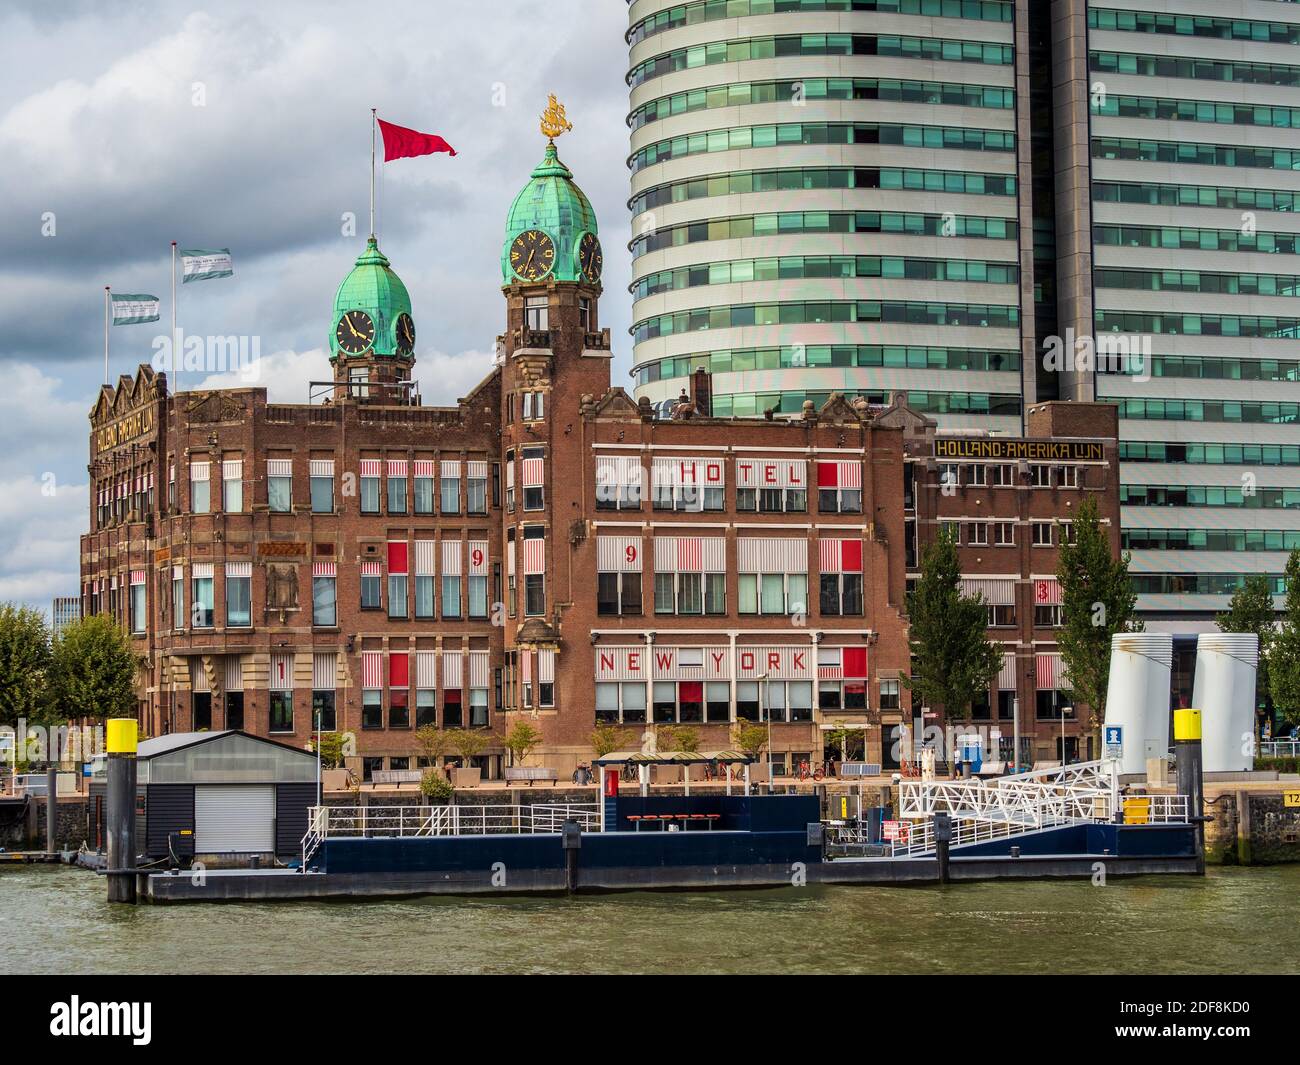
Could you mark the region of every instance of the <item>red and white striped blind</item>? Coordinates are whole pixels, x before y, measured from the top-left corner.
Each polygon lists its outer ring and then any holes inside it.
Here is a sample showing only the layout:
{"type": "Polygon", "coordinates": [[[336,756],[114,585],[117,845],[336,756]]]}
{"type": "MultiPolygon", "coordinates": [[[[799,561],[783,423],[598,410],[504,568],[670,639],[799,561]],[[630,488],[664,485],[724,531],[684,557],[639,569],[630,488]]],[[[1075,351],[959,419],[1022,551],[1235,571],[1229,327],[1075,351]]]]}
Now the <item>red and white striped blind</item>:
{"type": "Polygon", "coordinates": [[[313,654],[313,688],[319,690],[334,690],[337,684],[338,657],[336,652],[320,652],[313,654]]]}
{"type": "Polygon", "coordinates": [[[364,577],[377,577],[382,575],[382,564],[379,562],[363,562],[360,563],[360,575],[364,577]]]}
{"type": "Polygon", "coordinates": [[[222,472],[223,480],[228,481],[241,479],[243,474],[242,468],[243,466],[242,459],[234,459],[222,461],[222,472]]]}
{"type": "Polygon", "coordinates": [[[311,477],[334,477],[334,459],[312,459],[309,463],[309,472],[311,477]]]}
{"type": "Polygon", "coordinates": [[[443,669],[444,687],[448,689],[459,689],[463,687],[463,652],[456,650],[443,651],[443,669]]]}
{"type": "Polygon", "coordinates": [[[544,458],[524,458],[522,466],[522,483],[525,488],[534,487],[542,487],[544,483],[545,462],[544,458]]]}
{"type": "Polygon", "coordinates": [[[293,687],[293,655],[289,653],[280,653],[276,652],[271,655],[269,683],[269,689],[273,691],[291,691],[293,687]]]}
{"type": "Polygon", "coordinates": [[[545,540],[541,538],[526,538],[523,542],[523,571],[525,575],[545,574],[545,540]]]}
{"type": "Polygon", "coordinates": [[[443,540],[441,546],[441,572],[443,576],[460,576],[462,572],[462,540],[443,540]]]}
{"type": "Polygon", "coordinates": [[[378,478],[381,474],[381,460],[377,459],[361,459],[359,462],[359,472],[361,477],[366,478],[378,478]]]}
{"type": "MultiPolygon", "coordinates": [[[[207,482],[210,478],[210,463],[207,461],[196,461],[190,461],[190,476],[192,482],[207,482]]],[[[125,485],[119,485],[119,497],[125,496],[125,485]]]]}
{"type": "Polygon", "coordinates": [[[604,573],[614,573],[621,572],[638,573],[642,572],[642,536],[597,536],[597,551],[598,571],[604,573]]]}
{"type": "Polygon", "coordinates": [[[225,565],[225,574],[227,578],[251,578],[252,572],[252,561],[244,561],[242,562],[227,562],[225,565]]]}
{"type": "Polygon", "coordinates": [[[363,651],[361,655],[362,675],[362,689],[378,689],[382,687],[382,651],[363,651]]]}
{"type": "Polygon", "coordinates": [[[337,575],[337,562],[314,562],[312,568],[312,574],[313,578],[335,578],[337,575]]]}
{"type": "Polygon", "coordinates": [[[556,652],[552,649],[539,649],[537,653],[538,657],[538,683],[555,683],[555,664],[556,652]]]}
{"type": "Polygon", "coordinates": [[[437,545],[435,540],[416,540],[414,544],[414,571],[417,576],[433,576],[436,571],[436,555],[437,545]]]}
{"type": "Polygon", "coordinates": [[[467,479],[474,480],[486,480],[488,475],[488,462],[485,460],[469,460],[467,463],[467,479]]]}
{"type": "MultiPolygon", "coordinates": [[[[205,563],[195,562],[191,564],[191,577],[201,579],[211,579],[214,574],[214,563],[205,563]]],[[[114,586],[116,581],[114,577],[114,586]]]]}
{"type": "Polygon", "coordinates": [[[1036,675],[1036,685],[1038,690],[1062,689],[1068,687],[1060,653],[1039,653],[1035,655],[1036,675]]]}
{"type": "Polygon", "coordinates": [[[803,538],[743,537],[737,539],[738,573],[796,574],[801,573],[806,574],[808,570],[808,541],[803,538]]]}
{"type": "Polygon", "coordinates": [[[387,462],[387,476],[390,478],[406,478],[408,475],[408,461],[404,459],[389,459],[387,462]]]}
{"type": "Polygon", "coordinates": [[[413,466],[414,466],[413,474],[415,478],[432,478],[435,474],[435,463],[431,460],[414,460],[413,466]]]}
{"type": "Polygon", "coordinates": [[[807,460],[772,459],[740,457],[736,459],[737,477],[737,486],[749,488],[807,488],[807,460]]]}
{"type": "Polygon", "coordinates": [[[652,472],[653,484],[657,486],[679,488],[725,487],[725,467],[723,458],[714,458],[675,456],[670,457],[657,456],[653,459],[652,472]]]}
{"type": "Polygon", "coordinates": [[[840,573],[860,573],[862,569],[862,541],[858,539],[830,539],[822,538],[819,543],[819,559],[820,571],[827,574],[840,573]]]}
{"type": "Polygon", "coordinates": [[[748,680],[757,679],[766,673],[770,679],[814,679],[815,651],[810,645],[797,646],[743,646],[736,649],[736,674],[738,679],[748,680]]]}
{"type": "Polygon", "coordinates": [[[459,480],[461,475],[461,464],[459,460],[442,460],[440,463],[440,477],[444,479],[459,480]]]}
{"type": "Polygon", "coordinates": [[[819,488],[861,489],[862,484],[862,467],[860,462],[855,460],[846,461],[840,460],[830,461],[820,460],[816,463],[817,469],[817,483],[819,488]]]}
{"type": "Polygon", "coordinates": [[[243,655],[226,655],[224,659],[224,687],[227,692],[243,692],[243,655]]]}
{"type": "Polygon", "coordinates": [[[485,650],[474,650],[469,652],[469,688],[488,688],[490,681],[490,667],[489,652],[485,650]]]}
{"type": "Polygon", "coordinates": [[[468,546],[469,576],[487,576],[489,571],[488,542],[484,540],[471,540],[468,546]]]}
{"type": "Polygon", "coordinates": [[[643,484],[643,469],[639,456],[596,456],[596,488],[625,488],[634,486],[639,487],[643,484]]]}
{"type": "Polygon", "coordinates": [[[437,652],[432,650],[418,650],[416,654],[416,688],[436,689],[437,663],[437,652]]]}
{"type": "Polygon", "coordinates": [[[274,477],[278,478],[291,477],[293,464],[291,459],[271,459],[267,461],[267,473],[268,477],[274,477]]]}
{"type": "MultiPolygon", "coordinates": [[[[146,570],[130,570],[130,585],[135,586],[144,585],[146,582],[146,570]]],[[[229,574],[229,563],[226,570],[229,574]]]]}
{"type": "Polygon", "coordinates": [[[717,573],[726,571],[725,537],[654,537],[655,572],[717,573]]]}
{"type": "Polygon", "coordinates": [[[1058,579],[1054,578],[1034,579],[1034,597],[1035,605],[1062,605],[1063,601],[1061,587],[1058,579]]]}
{"type": "Polygon", "coordinates": [[[998,690],[1016,691],[1017,685],[1016,664],[1017,660],[1016,651],[1004,651],[1003,664],[998,677],[998,690]]]}

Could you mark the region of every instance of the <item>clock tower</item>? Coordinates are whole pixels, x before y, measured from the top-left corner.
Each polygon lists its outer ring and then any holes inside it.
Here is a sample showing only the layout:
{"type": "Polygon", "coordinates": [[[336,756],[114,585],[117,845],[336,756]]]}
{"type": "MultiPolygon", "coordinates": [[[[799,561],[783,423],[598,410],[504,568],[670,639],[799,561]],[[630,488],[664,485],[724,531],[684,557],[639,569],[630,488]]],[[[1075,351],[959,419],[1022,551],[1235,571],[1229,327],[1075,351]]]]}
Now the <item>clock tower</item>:
{"type": "Polygon", "coordinates": [[[591,587],[575,587],[573,537],[585,537],[582,469],[591,440],[584,440],[584,407],[610,390],[610,331],[600,328],[598,308],[603,260],[595,211],[558,154],[555,139],[573,128],[553,95],[540,123],[547,141],[543,157],[512,204],[506,224],[501,259],[507,331],[497,340],[503,357],[501,398],[502,447],[506,485],[504,540],[508,575],[506,644],[519,696],[516,710],[534,715],[550,750],[586,751],[587,733],[567,735],[561,731],[563,693],[554,682],[557,660],[589,642],[589,632],[567,629],[564,614],[577,597],[590,597],[591,587]]]}
{"type": "Polygon", "coordinates": [[[337,290],[329,339],[331,363],[334,369],[335,399],[391,405],[411,403],[411,372],[414,361],[415,329],[408,291],[371,235],[362,254],[337,290]]]}

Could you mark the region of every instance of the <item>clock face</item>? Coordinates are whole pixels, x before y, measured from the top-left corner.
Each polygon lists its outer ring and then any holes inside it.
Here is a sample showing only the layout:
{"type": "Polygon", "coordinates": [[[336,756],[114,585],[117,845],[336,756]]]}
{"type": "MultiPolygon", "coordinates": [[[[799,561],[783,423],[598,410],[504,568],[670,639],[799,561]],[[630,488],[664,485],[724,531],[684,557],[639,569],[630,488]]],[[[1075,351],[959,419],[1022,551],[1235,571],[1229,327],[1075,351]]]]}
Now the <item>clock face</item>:
{"type": "Polygon", "coordinates": [[[359,310],[353,310],[345,313],[340,319],[336,329],[336,341],[340,349],[349,354],[359,354],[367,350],[372,346],[375,335],[374,322],[368,314],[359,310]]]}
{"type": "Polygon", "coordinates": [[[549,274],[554,264],[555,256],[555,248],[552,240],[545,232],[534,229],[521,233],[510,245],[510,260],[511,268],[518,277],[526,281],[536,281],[549,274]]]}
{"type": "Polygon", "coordinates": [[[409,354],[413,351],[415,340],[415,329],[413,321],[409,315],[403,313],[398,316],[395,329],[398,350],[405,354],[409,354]]]}
{"type": "Polygon", "coordinates": [[[578,264],[580,272],[587,281],[593,283],[597,282],[600,278],[603,266],[603,253],[598,239],[593,233],[586,233],[580,240],[577,251],[578,264]]]}

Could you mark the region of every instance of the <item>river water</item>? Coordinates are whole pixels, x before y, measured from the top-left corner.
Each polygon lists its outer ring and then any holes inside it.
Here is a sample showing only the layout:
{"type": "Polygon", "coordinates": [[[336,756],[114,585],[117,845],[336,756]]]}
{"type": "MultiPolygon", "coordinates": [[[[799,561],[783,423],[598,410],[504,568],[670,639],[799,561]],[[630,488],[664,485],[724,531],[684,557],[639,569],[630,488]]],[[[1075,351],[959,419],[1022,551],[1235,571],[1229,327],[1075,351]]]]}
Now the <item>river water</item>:
{"type": "Polygon", "coordinates": [[[642,893],[599,896],[163,906],[109,906],[102,878],[70,866],[0,867],[0,958],[9,973],[721,973],[1300,973],[1300,866],[1211,869],[1207,876],[1112,879],[1102,887],[1084,881],[975,883],[940,887],[818,887],[708,893],[642,893]]]}

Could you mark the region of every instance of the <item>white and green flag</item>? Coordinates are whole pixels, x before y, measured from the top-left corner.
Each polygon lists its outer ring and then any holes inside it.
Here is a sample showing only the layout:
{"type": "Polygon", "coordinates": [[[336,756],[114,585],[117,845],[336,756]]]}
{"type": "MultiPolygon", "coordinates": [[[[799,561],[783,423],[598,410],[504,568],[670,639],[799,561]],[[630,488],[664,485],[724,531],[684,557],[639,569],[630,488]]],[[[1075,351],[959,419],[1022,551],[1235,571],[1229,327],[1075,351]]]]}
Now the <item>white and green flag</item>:
{"type": "Polygon", "coordinates": [[[180,249],[183,266],[183,284],[195,281],[228,277],[233,275],[233,259],[229,249],[180,249]]]}
{"type": "Polygon", "coordinates": [[[146,323],[160,320],[160,300],[157,296],[145,294],[125,294],[111,293],[112,321],[113,326],[146,323]]]}

